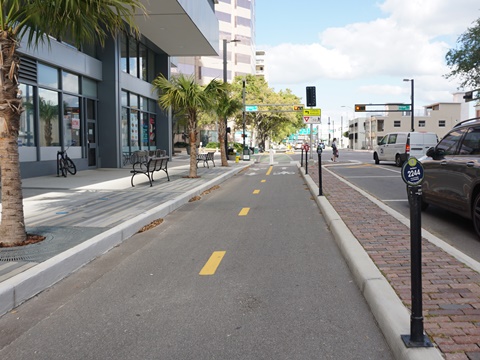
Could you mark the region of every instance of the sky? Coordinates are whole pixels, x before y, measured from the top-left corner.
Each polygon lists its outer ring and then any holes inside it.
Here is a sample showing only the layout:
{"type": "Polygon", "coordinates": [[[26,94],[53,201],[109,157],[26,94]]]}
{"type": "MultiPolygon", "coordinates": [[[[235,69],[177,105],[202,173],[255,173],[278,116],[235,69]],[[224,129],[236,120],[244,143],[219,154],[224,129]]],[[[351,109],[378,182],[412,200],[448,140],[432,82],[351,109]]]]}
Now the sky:
{"type": "MultiPolygon", "coordinates": [[[[453,101],[453,93],[459,91],[459,79],[445,79],[451,69],[446,65],[445,56],[449,49],[456,48],[458,37],[468,29],[480,16],[480,0],[344,0],[328,1],[298,0],[294,1],[276,0],[256,0],[256,27],[255,32],[256,50],[265,50],[265,74],[268,85],[276,91],[289,89],[306,103],[306,86],[316,86],[317,106],[322,112],[322,124],[329,117],[335,120],[352,118],[354,104],[410,103],[411,83],[402,80],[414,79],[414,104],[416,110],[430,104],[453,101]]],[[[473,105],[471,101],[471,116],[474,116],[473,105]]]]}

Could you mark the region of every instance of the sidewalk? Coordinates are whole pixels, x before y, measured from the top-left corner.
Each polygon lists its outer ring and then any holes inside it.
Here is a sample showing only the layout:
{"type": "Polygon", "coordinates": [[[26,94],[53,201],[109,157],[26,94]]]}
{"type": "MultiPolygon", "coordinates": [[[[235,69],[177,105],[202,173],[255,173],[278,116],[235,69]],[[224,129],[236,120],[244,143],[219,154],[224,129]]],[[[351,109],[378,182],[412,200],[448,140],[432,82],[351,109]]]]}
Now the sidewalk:
{"type": "MultiPolygon", "coordinates": [[[[300,169],[332,232],[363,294],[367,300],[393,352],[398,359],[480,359],[480,264],[453,250],[431,235],[424,232],[423,251],[424,327],[436,348],[406,349],[399,336],[409,334],[410,312],[410,261],[408,220],[336,176],[323,166],[323,196],[318,197],[318,163],[310,164],[308,176],[300,169]]],[[[28,232],[45,234],[48,238],[41,243],[22,248],[0,249],[0,315],[12,309],[50,286],[133,235],[144,226],[165,216],[190,200],[233,176],[246,167],[254,164],[257,157],[252,157],[250,162],[229,161],[230,167],[219,167],[220,161],[216,161],[216,167],[204,168],[200,165],[197,172],[201,177],[197,179],[184,178],[188,173],[188,156],[179,156],[169,163],[170,183],[166,179],[165,174],[159,172],[151,188],[147,178],[141,175],[135,176],[135,187],[131,187],[129,169],[101,169],[82,171],[67,178],[51,176],[23,180],[25,217],[28,232]]],[[[263,154],[259,158],[268,163],[270,156],[263,154]]],[[[276,160],[288,156],[278,153],[276,160]]],[[[327,162],[333,166],[342,166],[342,162],[334,164],[327,162]]]]}
{"type": "MultiPolygon", "coordinates": [[[[409,309],[411,305],[410,264],[410,237],[409,220],[328,170],[329,166],[343,166],[326,161],[322,168],[322,188],[324,196],[318,197],[317,201],[336,239],[376,317],[393,351],[397,356],[404,346],[398,334],[409,334],[410,311],[401,311],[397,303],[395,308],[385,304],[391,295],[386,288],[376,295],[371,293],[369,287],[379,286],[376,274],[359,274],[359,269],[365,269],[359,262],[373,262],[380,275],[385,278],[403,304],[403,308],[409,309]],[[354,242],[359,244],[364,248],[354,251],[354,242]],[[368,259],[362,259],[363,253],[368,254],[368,259]],[[399,308],[400,314],[394,312],[399,308]],[[398,329],[393,331],[392,326],[398,329]]],[[[423,306],[424,326],[425,332],[447,360],[480,360],[480,264],[456,250],[424,230],[422,234],[423,306]]],[[[301,170],[308,183],[312,193],[319,195],[318,162],[309,165],[308,174],[301,170]]]]}
{"type": "Polygon", "coordinates": [[[54,284],[76,270],[130,237],[142,228],[156,220],[164,217],[190,200],[233,176],[252,163],[229,161],[229,167],[222,167],[219,157],[215,159],[216,167],[207,168],[199,164],[198,171],[199,178],[193,179],[186,178],[189,171],[189,156],[176,156],[168,165],[169,182],[164,172],[155,172],[153,186],[149,186],[148,178],[144,174],[135,175],[134,180],[135,187],[131,186],[130,166],[120,169],[100,169],[80,171],[74,176],[63,177],[49,176],[23,179],[24,209],[27,232],[47,236],[43,242],[22,247],[6,248],[0,249],[0,316],[54,284]]]}

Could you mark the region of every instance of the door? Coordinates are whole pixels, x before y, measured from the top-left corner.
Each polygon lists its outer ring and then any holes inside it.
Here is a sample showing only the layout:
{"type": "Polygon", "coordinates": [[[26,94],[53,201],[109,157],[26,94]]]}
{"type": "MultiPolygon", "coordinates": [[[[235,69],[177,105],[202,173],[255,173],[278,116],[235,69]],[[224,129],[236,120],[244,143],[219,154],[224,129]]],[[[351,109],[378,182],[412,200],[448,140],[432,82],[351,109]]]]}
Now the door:
{"type": "Polygon", "coordinates": [[[96,121],[88,120],[87,123],[87,148],[88,166],[91,167],[96,167],[97,165],[97,157],[96,130],[96,121]]]}

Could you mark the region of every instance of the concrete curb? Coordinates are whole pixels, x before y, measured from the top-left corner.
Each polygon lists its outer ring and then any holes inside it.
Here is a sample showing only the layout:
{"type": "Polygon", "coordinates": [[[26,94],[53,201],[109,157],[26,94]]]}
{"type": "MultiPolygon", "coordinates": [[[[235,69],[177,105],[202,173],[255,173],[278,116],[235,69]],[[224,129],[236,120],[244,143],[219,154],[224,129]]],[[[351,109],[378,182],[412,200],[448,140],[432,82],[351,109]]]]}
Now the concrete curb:
{"type": "Polygon", "coordinates": [[[396,359],[401,360],[442,360],[443,356],[437,348],[406,348],[400,335],[410,334],[410,312],[403,304],[391,286],[340,217],[333,207],[324,196],[318,196],[319,190],[317,185],[301,166],[297,163],[301,173],[308,187],[324,217],[352,273],[357,285],[365,298],[396,359]]]}
{"type": "Polygon", "coordinates": [[[251,164],[236,167],[213,179],[181,195],[177,198],[166,202],[96,236],[68,250],[30,268],[21,273],[6,280],[0,284],[0,316],[41,292],[77,270],[132,236],[144,226],[157,219],[164,217],[188,202],[192,198],[232,177],[251,164]]]}

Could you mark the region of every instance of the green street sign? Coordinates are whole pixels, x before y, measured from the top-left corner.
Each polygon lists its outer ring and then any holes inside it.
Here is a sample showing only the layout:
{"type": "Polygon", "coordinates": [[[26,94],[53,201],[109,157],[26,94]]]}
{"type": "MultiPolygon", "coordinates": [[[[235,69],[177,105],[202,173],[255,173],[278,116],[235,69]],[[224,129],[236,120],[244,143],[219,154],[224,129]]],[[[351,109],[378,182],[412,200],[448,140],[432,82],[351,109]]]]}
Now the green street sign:
{"type": "Polygon", "coordinates": [[[398,110],[405,111],[409,111],[410,109],[410,105],[399,105],[398,108],[398,110]]]}
{"type": "Polygon", "coordinates": [[[258,106],[254,105],[246,105],[245,107],[245,111],[248,112],[254,112],[258,111],[258,106]]]}

